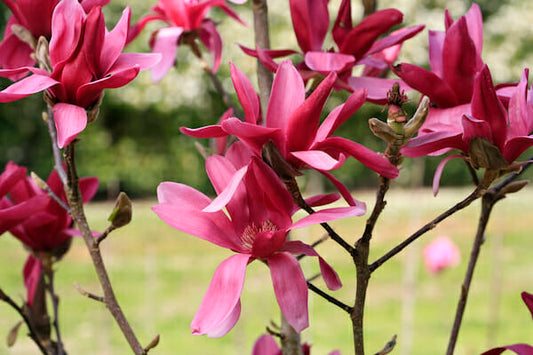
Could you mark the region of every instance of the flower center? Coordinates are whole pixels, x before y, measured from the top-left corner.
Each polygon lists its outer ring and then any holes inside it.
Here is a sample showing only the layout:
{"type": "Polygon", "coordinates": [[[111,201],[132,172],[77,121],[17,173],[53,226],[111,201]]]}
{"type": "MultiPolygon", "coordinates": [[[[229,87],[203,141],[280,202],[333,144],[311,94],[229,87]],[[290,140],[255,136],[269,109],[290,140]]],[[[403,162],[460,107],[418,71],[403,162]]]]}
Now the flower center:
{"type": "Polygon", "coordinates": [[[241,243],[243,247],[249,250],[252,250],[253,243],[257,235],[258,234],[265,231],[277,231],[278,229],[274,224],[267,220],[261,223],[260,225],[254,222],[246,227],[243,231],[241,235],[241,243]]]}

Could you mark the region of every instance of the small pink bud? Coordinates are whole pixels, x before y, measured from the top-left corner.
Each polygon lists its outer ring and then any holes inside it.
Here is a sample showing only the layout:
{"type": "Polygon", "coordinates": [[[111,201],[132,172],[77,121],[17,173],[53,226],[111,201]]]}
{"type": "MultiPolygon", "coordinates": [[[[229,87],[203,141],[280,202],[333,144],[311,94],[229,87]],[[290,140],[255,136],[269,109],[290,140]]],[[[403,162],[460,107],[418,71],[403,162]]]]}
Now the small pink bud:
{"type": "Polygon", "coordinates": [[[428,271],[431,273],[437,273],[445,268],[458,265],[460,261],[460,252],[456,245],[446,236],[439,236],[424,248],[423,253],[424,262],[428,271]]]}

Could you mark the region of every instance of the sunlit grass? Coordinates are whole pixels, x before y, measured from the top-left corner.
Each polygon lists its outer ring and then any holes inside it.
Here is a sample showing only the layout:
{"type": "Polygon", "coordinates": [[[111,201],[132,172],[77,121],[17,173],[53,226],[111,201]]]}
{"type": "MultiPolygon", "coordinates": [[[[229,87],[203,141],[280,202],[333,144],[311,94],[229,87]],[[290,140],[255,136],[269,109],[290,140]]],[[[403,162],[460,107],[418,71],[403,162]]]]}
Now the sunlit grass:
{"type": "MultiPolygon", "coordinates": [[[[149,208],[156,201],[139,201],[134,203],[134,220],[129,226],[113,232],[103,244],[104,256],[120,303],[143,344],[147,344],[158,333],[162,339],[153,354],[249,354],[254,341],[271,321],[279,322],[279,311],[274,298],[268,269],[261,263],[252,263],[248,268],[242,300],[243,313],[237,327],[224,338],[214,339],[190,335],[189,326],[217,265],[231,253],[194,237],[184,235],[167,226],[149,208]]],[[[479,213],[479,202],[444,222],[394,259],[375,272],[370,281],[365,322],[368,353],[376,353],[394,334],[398,334],[398,347],[394,353],[400,354],[401,347],[409,343],[412,333],[412,350],[408,354],[435,354],[444,352],[479,213]],[[425,271],[421,258],[422,247],[438,235],[448,235],[462,250],[461,265],[437,275],[430,275],[425,271]],[[414,299],[414,314],[402,309],[406,298],[414,299]],[[407,282],[406,269],[410,264],[413,268],[411,284],[407,282]],[[406,319],[412,319],[412,330],[406,319]]],[[[457,348],[457,354],[478,354],[489,346],[533,341],[533,326],[530,316],[520,298],[520,291],[527,290],[533,292],[533,260],[530,255],[533,241],[530,225],[530,208],[533,191],[528,190],[497,203],[487,233],[487,239],[482,251],[457,348]]],[[[83,297],[72,286],[75,281],[90,292],[99,293],[99,286],[82,241],[77,238],[64,260],[57,264],[56,289],[60,296],[60,324],[69,354],[129,354],[128,347],[103,305],[83,297]]],[[[371,261],[376,259],[426,222],[467,195],[468,190],[443,190],[437,198],[433,198],[429,190],[411,191],[393,190],[388,197],[389,202],[372,241],[371,261]]],[[[344,354],[352,353],[351,324],[346,314],[312,294],[310,298],[311,326],[302,337],[313,345],[313,354],[325,354],[337,348],[344,354]]],[[[20,303],[24,292],[21,274],[26,253],[18,241],[6,234],[0,239],[0,287],[20,303]]],[[[340,272],[344,287],[332,294],[347,303],[352,303],[355,285],[354,268],[342,249],[329,240],[316,249],[340,272]]],[[[362,233],[364,218],[353,218],[333,224],[340,234],[352,243],[362,233]]],[[[107,202],[89,205],[88,214],[93,230],[103,230],[112,205],[107,202]]],[[[19,339],[13,348],[7,349],[4,341],[0,341],[0,354],[34,354],[38,350],[21,329],[19,339]]],[[[10,328],[18,321],[17,314],[5,304],[0,303],[0,337],[5,337],[10,328]]],[[[294,236],[309,243],[323,235],[319,227],[296,231],[294,236]]],[[[317,261],[310,258],[302,263],[306,275],[311,276],[318,271],[317,261]]],[[[365,201],[370,209],[373,204],[373,192],[356,192],[353,196],[365,201]]],[[[324,288],[323,282],[317,279],[316,284],[324,288]]]]}

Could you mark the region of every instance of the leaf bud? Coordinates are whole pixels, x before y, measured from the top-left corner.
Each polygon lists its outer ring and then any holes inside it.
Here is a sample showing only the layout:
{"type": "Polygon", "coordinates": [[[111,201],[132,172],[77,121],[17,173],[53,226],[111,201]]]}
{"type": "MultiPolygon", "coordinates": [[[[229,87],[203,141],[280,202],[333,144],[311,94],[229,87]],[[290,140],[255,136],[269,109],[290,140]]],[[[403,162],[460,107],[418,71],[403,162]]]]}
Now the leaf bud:
{"type": "Polygon", "coordinates": [[[132,216],[132,203],[128,196],[124,192],[120,192],[115,204],[114,208],[108,219],[110,221],[113,228],[119,228],[124,226],[130,223],[132,216]]]}

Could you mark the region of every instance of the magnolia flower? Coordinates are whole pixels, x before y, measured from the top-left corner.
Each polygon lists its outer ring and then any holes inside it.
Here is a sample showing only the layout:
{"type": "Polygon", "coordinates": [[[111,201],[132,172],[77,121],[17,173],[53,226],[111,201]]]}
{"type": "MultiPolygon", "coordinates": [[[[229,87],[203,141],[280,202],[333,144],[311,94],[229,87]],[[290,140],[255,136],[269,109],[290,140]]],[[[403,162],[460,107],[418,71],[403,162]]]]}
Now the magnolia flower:
{"type": "MultiPolygon", "coordinates": [[[[512,351],[519,355],[533,355],[533,346],[525,344],[516,344],[494,348],[487,351],[480,355],[498,355],[508,350],[512,351]]],[[[533,294],[528,293],[526,292],[522,292],[521,295],[523,301],[527,307],[533,317],[533,294]]]]}
{"type": "Polygon", "coordinates": [[[264,126],[261,122],[261,115],[258,97],[251,83],[241,71],[231,64],[231,75],[236,92],[245,114],[245,123],[234,117],[226,119],[217,125],[194,129],[180,128],[183,133],[199,138],[207,138],[234,135],[246,144],[256,156],[261,157],[265,146],[271,141],[284,159],[293,170],[312,168],[320,172],[333,182],[350,205],[356,205],[348,189],[328,172],[341,166],[349,155],[380,174],[389,178],[395,178],[399,171],[384,157],[359,144],[344,138],[331,136],[335,130],[343,123],[364,103],[366,95],[364,90],[355,91],[345,103],[335,108],[321,124],[320,114],[337,78],[335,72],[328,75],[310,96],[306,99],[304,83],[298,72],[290,61],[283,61],[279,67],[273,83],[264,126]]]}
{"type": "MultiPolygon", "coordinates": [[[[405,155],[413,157],[434,153],[439,154],[452,148],[458,149],[465,153],[474,168],[480,167],[495,170],[505,170],[528,148],[533,145],[533,138],[530,134],[533,130],[533,88],[527,89],[528,77],[528,70],[525,69],[519,83],[509,101],[508,113],[498,97],[488,67],[485,65],[475,78],[471,103],[472,109],[472,114],[464,114],[460,117],[439,126],[435,126],[435,130],[412,139],[401,149],[405,155]]],[[[438,188],[438,182],[445,164],[451,159],[464,156],[448,156],[439,166],[435,174],[434,187],[434,193],[438,188]]]]}
{"type": "MultiPolygon", "coordinates": [[[[318,75],[327,75],[332,72],[337,73],[338,77],[336,87],[351,91],[361,88],[367,88],[372,91],[372,96],[384,100],[387,92],[396,81],[366,77],[377,76],[395,60],[399,52],[402,42],[412,37],[422,30],[425,26],[416,26],[396,31],[379,39],[379,37],[389,32],[392,27],[401,23],[403,18],[402,13],[394,9],[387,9],[378,11],[368,16],[357,25],[353,25],[351,15],[351,0],[342,0],[332,32],[333,38],[338,50],[323,48],[329,25],[328,0],[290,0],[291,17],[296,38],[305,59],[296,66],[306,81],[318,75]],[[350,79],[352,68],[357,65],[364,65],[363,74],[367,80],[361,81],[355,78],[350,79]]],[[[255,51],[241,46],[247,54],[258,57],[266,67],[275,72],[278,66],[273,59],[299,52],[288,50],[264,50],[259,48],[255,51]]]]}
{"type": "Polygon", "coordinates": [[[217,337],[224,335],[237,323],[241,309],[240,298],[247,265],[257,259],[264,261],[270,270],[275,294],[281,311],[291,326],[299,332],[308,327],[308,291],[305,277],[297,260],[293,255],[303,254],[318,257],[322,275],[329,289],[335,290],[341,287],[338,275],[310,246],[299,241],[287,241],[288,232],[293,229],[346,217],[362,215],[365,210],[363,206],[355,206],[322,210],[294,222],[290,218],[297,209],[290,194],[284,187],[275,174],[265,163],[255,157],[241,144],[237,142],[230,147],[225,157],[214,155],[206,159],[206,170],[218,196],[213,201],[200,192],[184,184],[165,182],[158,186],[158,205],[153,207],[154,212],[170,226],[236,252],[219,265],[203,300],[191,324],[193,334],[217,337]]]}
{"type": "MultiPolygon", "coordinates": [[[[9,69],[35,65],[35,60],[30,56],[34,51],[37,41],[41,36],[50,41],[52,31],[51,28],[53,12],[60,0],[0,0],[11,10],[12,14],[8,20],[3,40],[0,44],[0,68],[9,69]],[[13,30],[13,26],[20,26],[24,28],[29,36],[24,36],[26,41],[32,42],[31,44],[22,40],[19,36],[24,35],[19,31],[16,35],[17,29],[13,30]]],[[[111,0],[79,0],[87,14],[93,7],[106,5],[111,0]]],[[[27,73],[21,73],[18,77],[24,76],[27,73]]],[[[16,75],[11,79],[17,79],[16,75]]]]}
{"type": "MultiPolygon", "coordinates": [[[[42,253],[50,255],[55,260],[61,258],[68,248],[72,236],[80,235],[78,231],[72,228],[72,219],[67,211],[44,191],[28,176],[25,176],[9,187],[9,197],[4,196],[0,202],[0,216],[9,210],[13,220],[18,218],[17,224],[9,223],[9,232],[23,243],[36,256],[30,255],[24,268],[24,277],[28,295],[27,303],[31,305],[41,270],[41,264],[39,257],[42,253]]],[[[87,202],[95,195],[98,185],[98,178],[82,178],[79,183],[83,201],[87,202]]],[[[66,203],[66,198],[62,183],[55,169],[50,175],[46,183],[50,189],[62,202],[66,203]]],[[[12,176],[15,170],[17,175],[26,170],[10,163],[7,167],[5,172],[0,176],[0,182],[6,177],[12,176]]],[[[0,225],[4,224],[3,217],[0,225]]]]}
{"type": "Polygon", "coordinates": [[[428,271],[432,273],[437,273],[448,267],[458,265],[460,258],[460,252],[459,250],[452,240],[444,236],[440,236],[424,247],[423,254],[424,262],[428,271]]]}
{"type": "MultiPolygon", "coordinates": [[[[128,42],[134,39],[142,30],[147,23],[157,20],[166,22],[169,26],[158,30],[153,33],[150,43],[153,52],[162,54],[162,60],[152,69],[152,77],[155,82],[160,81],[176,61],[177,51],[179,43],[194,41],[198,38],[213,55],[213,61],[212,72],[217,73],[220,64],[222,51],[222,40],[217,30],[214,21],[205,17],[210,8],[215,7],[219,8],[231,17],[244,24],[234,11],[222,0],[159,0],[158,5],[152,7],[153,13],[142,18],[132,30],[128,42]]],[[[234,3],[242,3],[246,1],[233,0],[234,3]]]]}
{"type": "Polygon", "coordinates": [[[136,77],[139,71],[154,66],[159,59],[159,54],[121,53],[125,45],[129,27],[130,9],[126,7],[119,22],[111,32],[106,29],[103,15],[100,7],[95,7],[86,15],[83,6],[76,0],[63,0],[56,6],[52,20],[52,36],[49,48],[49,63],[44,63],[51,71],[30,67],[22,67],[15,69],[0,70],[0,76],[8,76],[30,71],[34,74],[17,82],[0,92],[0,102],[10,102],[46,89],[48,98],[53,107],[54,117],[58,135],[58,146],[63,147],[69,144],[86,126],[88,122],[87,110],[96,110],[104,89],[124,86],[136,77]]]}
{"type": "MultiPolygon", "coordinates": [[[[270,335],[264,334],[257,339],[252,350],[252,355],[282,355],[282,350],[278,345],[275,339],[270,335]]],[[[310,355],[311,351],[311,346],[305,343],[301,345],[302,355],[310,355]]],[[[340,351],[334,351],[328,354],[331,355],[340,355],[340,351]]]]}

